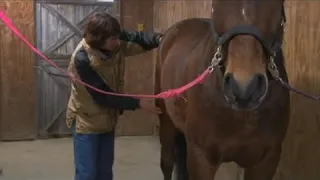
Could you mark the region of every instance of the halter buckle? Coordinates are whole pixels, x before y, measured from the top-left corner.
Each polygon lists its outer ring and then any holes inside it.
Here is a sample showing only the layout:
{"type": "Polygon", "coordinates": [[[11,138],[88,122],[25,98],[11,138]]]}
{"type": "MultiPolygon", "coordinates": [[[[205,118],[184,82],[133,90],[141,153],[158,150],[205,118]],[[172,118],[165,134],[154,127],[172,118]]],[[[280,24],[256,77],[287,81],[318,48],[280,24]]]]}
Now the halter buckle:
{"type": "Polygon", "coordinates": [[[274,79],[275,78],[277,80],[279,80],[280,76],[279,78],[279,71],[274,61],[274,57],[271,56],[270,58],[270,62],[268,64],[268,69],[274,79]]]}
{"type": "Polygon", "coordinates": [[[223,57],[221,45],[220,47],[219,45],[214,55],[212,61],[211,59],[211,63],[210,67],[217,67],[222,59],[223,57]]]}

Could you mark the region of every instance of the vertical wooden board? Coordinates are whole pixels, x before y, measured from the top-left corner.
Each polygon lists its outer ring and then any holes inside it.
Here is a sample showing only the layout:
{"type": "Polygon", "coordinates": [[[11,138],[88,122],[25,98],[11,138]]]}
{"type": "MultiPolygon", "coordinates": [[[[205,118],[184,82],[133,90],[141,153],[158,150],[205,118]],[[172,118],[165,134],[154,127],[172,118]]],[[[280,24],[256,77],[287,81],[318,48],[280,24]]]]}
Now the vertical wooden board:
{"type": "MultiPolygon", "coordinates": [[[[3,120],[0,114],[0,141],[3,139],[3,131],[2,126],[3,120]]],[[[1,61],[1,55],[3,50],[2,49],[1,42],[0,45],[0,74],[1,76],[2,71],[1,68],[2,70],[1,61]]],[[[2,80],[0,76],[0,99],[1,101],[2,95],[2,80]]],[[[1,10],[5,10],[5,3],[1,1],[0,2],[0,8],[1,10]]],[[[5,26],[1,20],[0,21],[0,31],[1,33],[1,30],[5,28],[5,26]]],[[[0,113],[2,112],[2,104],[0,101],[0,113]]],[[[1,38],[1,34],[0,33],[0,38],[1,38]]]]}
{"type": "MultiPolygon", "coordinates": [[[[308,1],[287,1],[286,6],[286,11],[288,22],[286,27],[285,40],[286,66],[289,74],[290,82],[293,86],[307,93],[320,95],[320,50],[320,23],[319,19],[320,13],[320,1],[306,0],[308,1]]],[[[320,106],[319,101],[314,101],[293,93],[291,95],[291,121],[287,135],[283,145],[283,152],[280,165],[275,180],[286,180],[301,179],[316,180],[320,179],[320,173],[319,169],[320,161],[320,155],[316,152],[320,152],[320,145],[319,141],[320,133],[320,111],[319,113],[320,106]]]]}
{"type": "Polygon", "coordinates": [[[206,0],[202,1],[155,1],[154,8],[154,29],[157,31],[163,32],[166,30],[175,23],[181,20],[194,17],[210,17],[211,9],[211,1],[209,0],[206,0]]]}
{"type": "MultiPolygon", "coordinates": [[[[36,136],[37,123],[36,125],[36,97],[35,88],[36,82],[35,71],[33,67],[35,62],[35,55],[23,42],[14,35],[11,32],[8,28],[1,25],[0,32],[0,47],[1,51],[0,55],[1,79],[1,114],[0,116],[2,120],[2,135],[4,140],[29,139],[34,139],[36,136]]],[[[34,6],[33,0],[17,0],[15,1],[2,1],[1,3],[8,15],[16,26],[17,26],[30,42],[34,44],[35,39],[34,6]]]]}
{"type": "MultiPolygon", "coordinates": [[[[126,58],[125,77],[124,84],[124,88],[126,93],[135,94],[153,94],[153,59],[152,52],[145,53],[129,57],[126,58]]],[[[123,0],[120,5],[121,11],[121,21],[122,27],[129,30],[133,30],[137,31],[138,24],[144,24],[144,31],[153,31],[153,1],[147,0],[135,1],[127,0],[123,0]]],[[[153,122],[155,118],[155,115],[149,113],[141,110],[137,110],[135,111],[126,111],[119,119],[118,127],[117,131],[117,135],[153,135],[153,122]]]]}

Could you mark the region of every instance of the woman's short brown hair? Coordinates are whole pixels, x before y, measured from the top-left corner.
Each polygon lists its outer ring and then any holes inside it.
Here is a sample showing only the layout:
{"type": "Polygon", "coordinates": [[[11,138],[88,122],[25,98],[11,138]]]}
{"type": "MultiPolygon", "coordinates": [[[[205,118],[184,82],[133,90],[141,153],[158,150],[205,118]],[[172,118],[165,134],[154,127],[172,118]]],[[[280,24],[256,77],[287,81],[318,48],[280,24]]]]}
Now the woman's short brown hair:
{"type": "Polygon", "coordinates": [[[97,49],[102,47],[105,43],[108,38],[112,36],[119,36],[121,31],[119,22],[113,17],[107,13],[103,12],[98,12],[100,13],[95,13],[88,18],[88,21],[84,28],[84,37],[88,45],[92,47],[97,49]]]}

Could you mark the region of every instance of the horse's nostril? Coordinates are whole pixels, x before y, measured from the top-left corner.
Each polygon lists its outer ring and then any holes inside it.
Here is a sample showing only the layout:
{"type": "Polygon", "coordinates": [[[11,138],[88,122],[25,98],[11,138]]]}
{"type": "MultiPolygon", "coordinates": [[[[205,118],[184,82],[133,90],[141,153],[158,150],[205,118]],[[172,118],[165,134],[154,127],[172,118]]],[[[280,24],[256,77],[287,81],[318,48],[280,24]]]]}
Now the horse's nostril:
{"type": "Polygon", "coordinates": [[[233,73],[226,73],[223,80],[223,90],[225,94],[225,96],[229,99],[237,99],[242,101],[244,100],[248,100],[257,101],[265,94],[267,87],[267,81],[266,77],[262,74],[257,74],[253,76],[252,77],[247,83],[248,84],[242,84],[238,82],[235,78],[233,73]]]}
{"type": "Polygon", "coordinates": [[[264,91],[266,87],[266,79],[264,75],[262,74],[258,74],[257,77],[257,88],[262,91],[264,91]]]}
{"type": "Polygon", "coordinates": [[[255,77],[255,81],[253,81],[250,83],[254,86],[248,86],[252,89],[251,100],[254,101],[259,101],[261,97],[263,97],[267,90],[267,82],[268,84],[266,77],[262,74],[257,74],[255,77]]]}
{"type": "Polygon", "coordinates": [[[223,84],[223,89],[225,96],[228,100],[230,102],[232,102],[236,100],[236,93],[238,93],[237,89],[237,84],[234,78],[234,75],[231,73],[227,73],[224,75],[223,84]]]}

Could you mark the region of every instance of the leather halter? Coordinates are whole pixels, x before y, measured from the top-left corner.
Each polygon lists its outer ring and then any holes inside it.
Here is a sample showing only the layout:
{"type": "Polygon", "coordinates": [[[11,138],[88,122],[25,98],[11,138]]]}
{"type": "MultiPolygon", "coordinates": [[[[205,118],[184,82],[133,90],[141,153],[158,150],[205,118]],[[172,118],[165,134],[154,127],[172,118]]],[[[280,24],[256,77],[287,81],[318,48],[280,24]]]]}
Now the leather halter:
{"type": "Polygon", "coordinates": [[[251,25],[247,25],[241,24],[243,25],[237,25],[221,35],[219,35],[216,31],[214,26],[214,22],[211,23],[213,35],[215,40],[216,40],[216,45],[219,47],[223,46],[229,42],[232,38],[238,35],[250,35],[256,38],[261,44],[264,49],[267,56],[267,57],[271,57],[275,58],[276,54],[280,49],[282,45],[284,30],[284,25],[286,22],[285,9],[283,4],[282,7],[282,18],[281,18],[276,31],[275,38],[274,38],[272,43],[267,43],[263,37],[262,33],[255,27],[251,25]]]}

